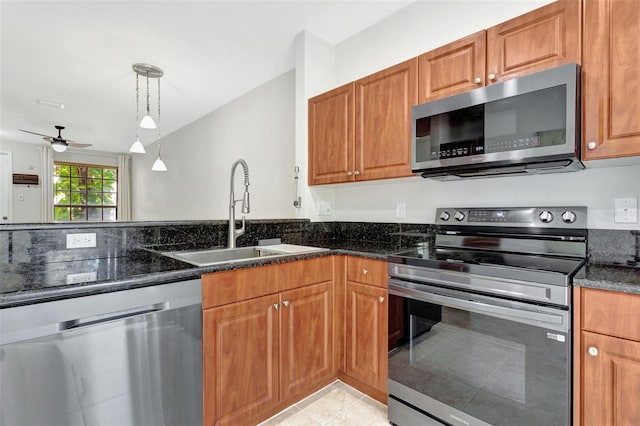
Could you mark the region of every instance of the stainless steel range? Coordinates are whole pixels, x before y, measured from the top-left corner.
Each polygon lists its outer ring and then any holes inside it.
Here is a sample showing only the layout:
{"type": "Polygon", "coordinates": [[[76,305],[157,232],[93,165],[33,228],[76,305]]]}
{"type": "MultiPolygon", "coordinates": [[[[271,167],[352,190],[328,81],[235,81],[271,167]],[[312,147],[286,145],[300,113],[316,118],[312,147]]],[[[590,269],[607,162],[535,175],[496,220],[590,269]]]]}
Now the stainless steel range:
{"type": "Polygon", "coordinates": [[[398,426],[424,425],[505,426],[567,426],[571,424],[571,286],[573,277],[584,263],[586,256],[586,207],[553,207],[546,208],[437,208],[435,244],[389,256],[389,421],[398,426]]]}

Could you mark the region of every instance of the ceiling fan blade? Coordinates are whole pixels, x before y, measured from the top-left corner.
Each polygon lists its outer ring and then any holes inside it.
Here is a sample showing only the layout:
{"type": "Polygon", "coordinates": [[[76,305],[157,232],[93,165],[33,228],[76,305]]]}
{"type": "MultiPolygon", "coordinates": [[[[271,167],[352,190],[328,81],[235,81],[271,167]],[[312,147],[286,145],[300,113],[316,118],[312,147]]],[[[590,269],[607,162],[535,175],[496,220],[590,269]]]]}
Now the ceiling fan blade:
{"type": "Polygon", "coordinates": [[[68,140],[66,140],[67,144],[72,147],[79,148],[85,148],[93,145],[91,144],[87,144],[72,142],[68,140]]]}
{"type": "Polygon", "coordinates": [[[53,136],[51,136],[34,132],[22,129],[18,129],[21,131],[32,134],[45,137],[53,138],[53,136]]]}

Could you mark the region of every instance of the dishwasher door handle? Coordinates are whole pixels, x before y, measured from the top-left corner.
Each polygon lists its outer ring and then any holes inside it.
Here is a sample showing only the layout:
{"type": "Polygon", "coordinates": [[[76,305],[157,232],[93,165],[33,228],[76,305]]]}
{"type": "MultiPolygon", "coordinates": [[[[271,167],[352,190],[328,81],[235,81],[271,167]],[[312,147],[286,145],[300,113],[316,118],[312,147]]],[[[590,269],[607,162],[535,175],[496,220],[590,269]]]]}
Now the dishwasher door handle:
{"type": "Polygon", "coordinates": [[[58,330],[61,331],[71,330],[96,325],[117,320],[120,320],[135,316],[162,311],[169,309],[169,302],[164,302],[151,305],[143,306],[130,309],[92,316],[66,321],[58,323],[58,330]]]}

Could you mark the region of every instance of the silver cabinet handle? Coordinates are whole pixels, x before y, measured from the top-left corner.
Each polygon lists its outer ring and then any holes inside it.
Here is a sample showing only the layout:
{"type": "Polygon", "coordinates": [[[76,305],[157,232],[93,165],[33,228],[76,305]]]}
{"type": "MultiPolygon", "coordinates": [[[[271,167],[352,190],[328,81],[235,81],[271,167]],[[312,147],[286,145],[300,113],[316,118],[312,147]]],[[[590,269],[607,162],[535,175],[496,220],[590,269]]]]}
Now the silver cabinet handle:
{"type": "Polygon", "coordinates": [[[587,144],[587,148],[590,150],[592,150],[596,148],[597,147],[597,143],[594,141],[589,141],[587,144]]]}
{"type": "Polygon", "coordinates": [[[286,307],[287,307],[291,304],[290,303],[288,300],[284,300],[286,301],[283,301],[283,305],[286,307]]]}
{"type": "Polygon", "coordinates": [[[496,75],[494,73],[490,73],[488,76],[488,79],[491,81],[496,81],[496,75]]]}
{"type": "Polygon", "coordinates": [[[589,355],[593,356],[594,357],[598,356],[599,351],[598,350],[596,347],[592,346],[590,347],[589,347],[587,351],[589,355]]]}
{"type": "Polygon", "coordinates": [[[472,81],[476,84],[480,84],[482,81],[483,80],[479,77],[477,77],[472,81]]]}
{"type": "Polygon", "coordinates": [[[281,306],[277,303],[273,305],[275,310],[278,310],[280,307],[281,306]]]}
{"type": "Polygon", "coordinates": [[[361,173],[357,170],[355,170],[354,173],[354,175],[358,175],[361,173]]]}
{"type": "Polygon", "coordinates": [[[347,176],[351,176],[353,173],[351,171],[347,171],[346,174],[347,176]]]}
{"type": "Polygon", "coordinates": [[[366,269],[362,269],[363,274],[366,275],[368,274],[368,270],[366,269]]]}
{"type": "Polygon", "coordinates": [[[385,298],[381,296],[378,298],[378,299],[380,303],[383,303],[385,298]]]}

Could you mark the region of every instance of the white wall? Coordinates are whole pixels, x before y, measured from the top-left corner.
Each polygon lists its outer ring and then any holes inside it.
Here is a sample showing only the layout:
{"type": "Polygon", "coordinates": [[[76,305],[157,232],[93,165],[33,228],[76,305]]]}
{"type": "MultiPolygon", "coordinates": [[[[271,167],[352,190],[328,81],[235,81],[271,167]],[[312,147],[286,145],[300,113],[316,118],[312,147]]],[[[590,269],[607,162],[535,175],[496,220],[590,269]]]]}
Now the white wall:
{"type": "MultiPolygon", "coordinates": [[[[295,74],[293,70],[261,86],[179,130],[161,139],[162,156],[168,168],[168,172],[153,172],[149,169],[155,160],[157,147],[156,143],[146,147],[147,155],[134,155],[132,163],[132,203],[134,220],[192,220],[227,219],[228,213],[230,174],[232,163],[239,158],[245,159],[249,166],[250,176],[251,212],[247,218],[295,218],[294,199],[294,162],[295,74]]],[[[242,180],[242,167],[236,170],[236,198],[241,198],[243,189],[242,180]]],[[[236,217],[240,216],[238,207],[236,217]]]]}
{"type": "MultiPolygon", "coordinates": [[[[613,218],[614,197],[640,197],[640,165],[629,166],[591,169],[575,173],[534,176],[508,177],[450,182],[439,182],[416,177],[381,181],[309,187],[311,200],[328,200],[332,202],[332,215],[319,217],[309,214],[315,220],[412,222],[433,223],[435,208],[450,206],[501,206],[582,205],[589,207],[589,228],[639,229],[639,224],[615,224],[613,218]],[[406,203],[407,217],[402,219],[395,218],[395,206],[398,201],[406,203]]],[[[505,0],[501,1],[419,1],[333,47],[334,79],[333,84],[305,72],[307,93],[310,97],[410,58],[454,40],[494,25],[546,4],[551,1],[505,0]]],[[[307,57],[305,67],[323,66],[321,55],[315,55],[315,66],[312,57],[307,57]]],[[[305,150],[307,141],[296,138],[296,150],[305,150]]],[[[299,106],[296,113],[306,119],[306,104],[304,109],[299,106]]]]}
{"type": "Polygon", "coordinates": [[[7,141],[3,139],[0,149],[1,152],[12,152],[12,173],[25,174],[38,174],[40,185],[12,185],[12,223],[32,223],[41,221],[41,206],[42,192],[41,187],[42,177],[41,172],[40,145],[7,141]]]}

